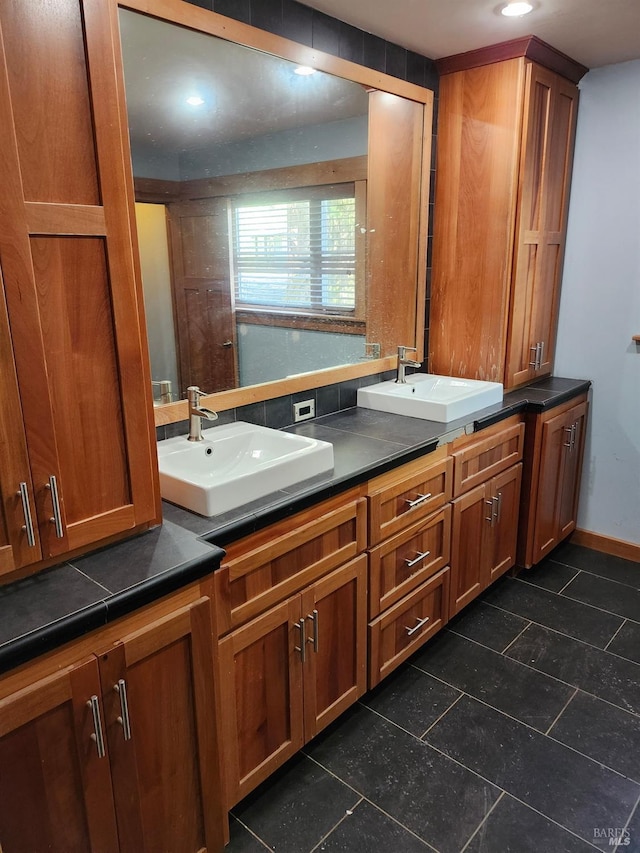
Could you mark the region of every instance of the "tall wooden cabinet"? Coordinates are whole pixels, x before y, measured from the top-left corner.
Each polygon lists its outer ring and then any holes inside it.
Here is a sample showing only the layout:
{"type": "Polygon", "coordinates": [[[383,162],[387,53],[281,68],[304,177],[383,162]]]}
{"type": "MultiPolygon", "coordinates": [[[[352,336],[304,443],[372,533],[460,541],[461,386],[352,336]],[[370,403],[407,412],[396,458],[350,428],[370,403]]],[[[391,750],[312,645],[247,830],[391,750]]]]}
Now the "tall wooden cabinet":
{"type": "Polygon", "coordinates": [[[587,70],[533,38],[443,59],[438,63],[441,71],[433,261],[429,347],[431,372],[504,382],[505,389],[522,385],[552,372],[578,98],[576,83],[587,70]]]}
{"type": "Polygon", "coordinates": [[[152,411],[141,295],[136,282],[121,107],[118,101],[113,53],[114,27],[109,4],[74,0],[26,4],[17,0],[5,0],[0,19],[0,267],[3,286],[0,309],[3,408],[0,414],[0,477],[4,522],[0,527],[0,573],[45,561],[156,520],[159,511],[152,411]]]}

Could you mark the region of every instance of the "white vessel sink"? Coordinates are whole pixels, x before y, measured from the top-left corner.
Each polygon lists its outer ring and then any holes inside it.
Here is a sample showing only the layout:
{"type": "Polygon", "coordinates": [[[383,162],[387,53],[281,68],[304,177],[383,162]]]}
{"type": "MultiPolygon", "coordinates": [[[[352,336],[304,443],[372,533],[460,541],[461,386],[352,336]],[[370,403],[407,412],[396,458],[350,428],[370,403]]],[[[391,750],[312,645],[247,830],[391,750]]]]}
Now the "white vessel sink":
{"type": "Polygon", "coordinates": [[[158,441],[158,452],[161,494],[163,498],[205,516],[213,516],[241,506],[277,490],[288,487],[314,476],[332,470],[334,462],[332,443],[242,422],[238,422],[205,430],[203,441],[191,442],[184,436],[158,441]]]}
{"type": "Polygon", "coordinates": [[[357,392],[357,405],[362,407],[445,423],[464,417],[493,404],[502,402],[503,396],[503,385],[499,383],[438,375],[416,373],[407,377],[406,384],[400,384],[392,380],[361,388],[357,392]]]}

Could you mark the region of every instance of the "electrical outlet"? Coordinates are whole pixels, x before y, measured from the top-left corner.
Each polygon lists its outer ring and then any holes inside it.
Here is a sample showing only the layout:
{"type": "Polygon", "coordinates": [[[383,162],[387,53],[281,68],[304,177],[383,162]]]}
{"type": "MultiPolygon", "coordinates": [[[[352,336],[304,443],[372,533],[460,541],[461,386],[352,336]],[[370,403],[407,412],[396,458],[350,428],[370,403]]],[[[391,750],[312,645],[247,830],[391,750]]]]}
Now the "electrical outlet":
{"type": "Polygon", "coordinates": [[[293,403],[294,413],[294,421],[295,423],[315,417],[315,403],[314,399],[311,399],[293,403]]]}

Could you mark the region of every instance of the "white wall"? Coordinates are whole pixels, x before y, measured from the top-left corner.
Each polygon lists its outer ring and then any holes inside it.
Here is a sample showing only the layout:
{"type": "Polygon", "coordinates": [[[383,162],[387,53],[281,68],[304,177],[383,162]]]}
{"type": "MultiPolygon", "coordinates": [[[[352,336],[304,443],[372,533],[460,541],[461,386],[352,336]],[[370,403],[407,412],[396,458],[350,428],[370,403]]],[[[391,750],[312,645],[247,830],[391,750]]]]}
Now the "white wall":
{"type": "Polygon", "coordinates": [[[582,81],[559,323],[555,375],[593,379],[591,419],[586,448],[578,528],[640,545],[640,347],[632,343],[631,336],[640,334],[640,60],[591,70],[582,81]]]}

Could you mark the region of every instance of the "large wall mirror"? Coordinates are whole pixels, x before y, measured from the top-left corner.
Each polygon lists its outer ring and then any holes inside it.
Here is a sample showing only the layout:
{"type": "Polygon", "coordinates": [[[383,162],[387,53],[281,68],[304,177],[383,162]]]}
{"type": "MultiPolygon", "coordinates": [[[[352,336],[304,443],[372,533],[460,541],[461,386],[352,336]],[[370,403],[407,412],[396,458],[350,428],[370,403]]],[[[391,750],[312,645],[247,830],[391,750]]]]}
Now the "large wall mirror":
{"type": "MultiPolygon", "coordinates": [[[[164,0],[162,19],[153,13],[150,0],[133,0],[118,10],[134,185],[138,239],[156,405],[183,399],[187,385],[195,384],[217,396],[210,404],[223,408],[387,368],[398,344],[422,346],[432,93],[175,0],[164,0]]],[[[183,418],[183,406],[160,405],[156,423],[183,418]]]]}

